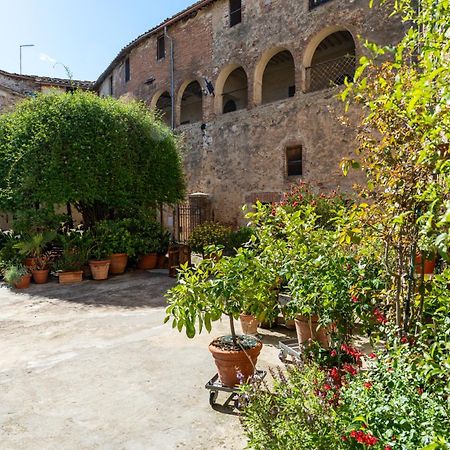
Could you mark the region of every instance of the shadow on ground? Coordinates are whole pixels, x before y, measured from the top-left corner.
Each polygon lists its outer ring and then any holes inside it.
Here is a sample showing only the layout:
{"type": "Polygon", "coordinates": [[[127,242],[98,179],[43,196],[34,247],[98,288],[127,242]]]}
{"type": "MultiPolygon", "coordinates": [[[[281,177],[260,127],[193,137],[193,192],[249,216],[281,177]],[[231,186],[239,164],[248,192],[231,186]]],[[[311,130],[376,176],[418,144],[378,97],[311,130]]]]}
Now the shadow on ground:
{"type": "Polygon", "coordinates": [[[71,303],[76,303],[94,307],[119,307],[128,309],[145,308],[151,307],[158,308],[167,306],[164,295],[175,283],[174,279],[168,277],[167,271],[137,271],[111,277],[105,281],[86,280],[76,284],[60,284],[55,280],[43,285],[32,284],[26,291],[13,291],[44,299],[60,300],[71,303]]]}

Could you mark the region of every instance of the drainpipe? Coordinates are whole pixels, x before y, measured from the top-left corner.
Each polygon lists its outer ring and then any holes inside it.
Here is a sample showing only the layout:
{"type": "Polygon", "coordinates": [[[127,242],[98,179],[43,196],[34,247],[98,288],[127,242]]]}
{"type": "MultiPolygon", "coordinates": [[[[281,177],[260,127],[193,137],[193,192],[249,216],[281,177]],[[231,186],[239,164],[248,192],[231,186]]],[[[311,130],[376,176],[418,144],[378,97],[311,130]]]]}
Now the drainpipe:
{"type": "Polygon", "coordinates": [[[171,89],[171,126],[174,131],[175,128],[175,91],[174,68],[174,46],[173,39],[168,35],[167,30],[167,25],[164,29],[164,33],[165,37],[169,40],[170,44],[170,67],[171,89]]]}

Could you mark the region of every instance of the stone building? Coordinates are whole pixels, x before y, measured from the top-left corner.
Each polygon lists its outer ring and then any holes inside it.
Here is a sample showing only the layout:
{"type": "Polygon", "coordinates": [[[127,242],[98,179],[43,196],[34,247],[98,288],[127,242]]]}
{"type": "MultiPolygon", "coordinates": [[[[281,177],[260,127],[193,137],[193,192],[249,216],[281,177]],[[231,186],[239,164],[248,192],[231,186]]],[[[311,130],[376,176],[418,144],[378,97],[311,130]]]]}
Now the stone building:
{"type": "Polygon", "coordinates": [[[93,88],[93,83],[88,81],[83,81],[55,78],[45,77],[30,75],[21,75],[0,70],[0,113],[11,110],[17,102],[38,92],[48,92],[55,89],[59,91],[67,92],[76,88],[89,89],[93,88]]]}
{"type": "MultiPolygon", "coordinates": [[[[353,181],[342,176],[338,162],[353,149],[354,136],[351,130],[343,127],[338,117],[345,109],[336,96],[345,78],[353,76],[357,60],[364,52],[361,39],[388,45],[397,42],[404,32],[401,22],[388,17],[390,12],[380,7],[369,8],[369,0],[202,0],[138,37],[121,51],[96,82],[95,87],[101,95],[125,96],[143,100],[152,108],[159,109],[167,123],[173,126],[184,142],[188,190],[190,194],[199,192],[210,195],[215,219],[230,223],[242,222],[241,206],[259,199],[264,202],[277,201],[282,192],[299,179],[311,181],[324,190],[340,187],[347,190],[353,181]]],[[[355,110],[352,114],[357,121],[355,110]]]]}

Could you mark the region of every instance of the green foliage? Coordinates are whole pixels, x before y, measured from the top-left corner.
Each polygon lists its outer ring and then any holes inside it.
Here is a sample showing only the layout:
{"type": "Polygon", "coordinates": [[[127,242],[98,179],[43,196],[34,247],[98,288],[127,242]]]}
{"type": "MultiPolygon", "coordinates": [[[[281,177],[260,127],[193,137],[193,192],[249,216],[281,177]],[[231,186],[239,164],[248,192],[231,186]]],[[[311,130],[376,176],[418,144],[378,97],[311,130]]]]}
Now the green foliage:
{"type": "Polygon", "coordinates": [[[22,256],[27,257],[40,258],[43,254],[48,244],[55,240],[56,236],[56,232],[43,232],[45,233],[40,233],[24,238],[14,245],[19,252],[22,256]]]}
{"type": "Polygon", "coordinates": [[[194,228],[189,238],[189,244],[193,251],[204,255],[206,247],[211,246],[219,246],[225,249],[228,245],[228,239],[233,230],[229,226],[214,222],[206,222],[199,225],[194,228]]]}
{"type": "Polygon", "coordinates": [[[0,252],[0,269],[4,270],[12,265],[19,265],[23,263],[23,257],[19,253],[15,245],[20,241],[20,236],[11,231],[1,232],[2,242],[0,252]]]}
{"type": "Polygon", "coordinates": [[[184,197],[184,183],[177,141],[171,131],[151,114],[143,104],[134,102],[126,103],[110,98],[101,98],[93,93],[79,91],[67,94],[39,95],[20,104],[14,112],[0,117],[0,208],[9,211],[18,211],[33,208],[36,204],[51,205],[71,203],[83,214],[85,224],[89,226],[99,220],[109,217],[119,217],[125,213],[159,203],[175,203],[184,197]]]}
{"type": "Polygon", "coordinates": [[[106,220],[98,222],[92,230],[92,233],[97,243],[101,240],[104,244],[105,248],[101,250],[107,256],[117,253],[125,253],[132,257],[135,253],[135,244],[134,239],[129,229],[132,221],[132,219],[124,219],[120,220],[106,220]]]}
{"type": "Polygon", "coordinates": [[[15,264],[17,265],[10,265],[4,272],[4,278],[6,282],[7,283],[12,286],[13,286],[21,281],[21,280],[25,275],[29,275],[28,269],[24,266],[15,264]]]}
{"type": "Polygon", "coordinates": [[[126,222],[127,229],[131,236],[134,249],[132,254],[139,256],[146,255],[152,253],[166,254],[168,250],[170,239],[170,235],[167,231],[163,229],[161,225],[152,218],[146,217],[139,217],[134,219],[128,219],[126,222]]]}
{"type": "Polygon", "coordinates": [[[257,450],[326,450],[343,448],[336,422],[336,412],[330,404],[317,394],[318,387],[325,383],[325,373],[313,364],[305,366],[304,370],[291,369],[287,376],[281,372],[274,374],[275,382],[272,390],[256,385],[246,387],[244,391],[244,398],[248,398],[248,403],[241,418],[249,440],[248,447],[257,450]]]}
{"type": "Polygon", "coordinates": [[[62,254],[56,261],[54,265],[55,270],[60,271],[79,271],[88,261],[89,257],[92,252],[93,241],[90,232],[85,232],[81,230],[69,230],[68,232],[59,236],[59,241],[63,250],[62,254]]]}
{"type": "Polygon", "coordinates": [[[23,210],[17,211],[14,218],[13,227],[15,232],[27,236],[32,236],[40,233],[55,232],[65,229],[69,221],[69,216],[62,214],[56,214],[52,208],[32,208],[23,210]]]}

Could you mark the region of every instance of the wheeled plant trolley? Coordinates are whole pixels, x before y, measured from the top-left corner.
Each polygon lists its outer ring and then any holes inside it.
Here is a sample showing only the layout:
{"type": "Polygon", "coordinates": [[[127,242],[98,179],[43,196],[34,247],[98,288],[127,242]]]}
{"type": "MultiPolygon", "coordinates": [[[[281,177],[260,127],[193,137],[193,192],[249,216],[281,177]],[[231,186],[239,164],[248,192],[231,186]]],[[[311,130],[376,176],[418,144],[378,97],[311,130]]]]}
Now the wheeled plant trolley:
{"type": "MultiPolygon", "coordinates": [[[[209,394],[209,403],[214,410],[216,406],[221,406],[225,408],[232,409],[240,409],[239,395],[240,389],[239,387],[235,387],[231,388],[222,384],[219,377],[217,373],[205,386],[206,389],[210,391],[209,394]],[[219,392],[224,392],[230,394],[226,400],[223,404],[218,404],[217,401],[219,392]]],[[[258,378],[261,380],[265,378],[267,372],[263,370],[256,370],[254,377],[258,378]]]]}
{"type": "Polygon", "coordinates": [[[293,364],[301,362],[301,355],[302,349],[299,343],[297,338],[293,339],[290,339],[279,342],[279,347],[280,351],[279,356],[280,361],[286,364],[293,364]]]}

